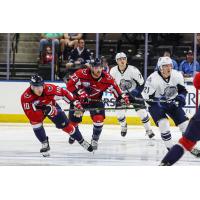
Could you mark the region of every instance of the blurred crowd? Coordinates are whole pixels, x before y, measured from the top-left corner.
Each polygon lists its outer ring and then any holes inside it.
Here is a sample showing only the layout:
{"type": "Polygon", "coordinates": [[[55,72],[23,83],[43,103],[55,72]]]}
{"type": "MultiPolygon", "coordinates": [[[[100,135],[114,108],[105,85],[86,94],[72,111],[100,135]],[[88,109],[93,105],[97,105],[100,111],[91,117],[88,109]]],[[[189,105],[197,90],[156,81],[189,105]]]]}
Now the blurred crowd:
{"type": "MultiPolygon", "coordinates": [[[[53,58],[55,63],[61,63],[65,65],[66,69],[66,74],[74,71],[80,68],[87,67],[90,65],[90,61],[94,59],[90,49],[88,49],[84,39],[82,33],[43,33],[40,40],[39,55],[38,62],[41,64],[47,64],[51,63],[53,58]],[[54,49],[51,47],[54,46],[54,49]]],[[[182,72],[185,77],[192,77],[194,71],[200,71],[199,61],[194,61],[194,54],[192,50],[188,50],[185,54],[185,59],[178,63],[173,57],[172,53],[168,48],[164,52],[160,52],[160,56],[166,56],[171,57],[173,61],[173,65],[174,69],[182,72]]],[[[108,61],[105,57],[101,57],[106,71],[109,71],[109,65],[108,61]]],[[[200,34],[197,35],[197,40],[200,45],[200,34]]],[[[153,38],[150,34],[152,40],[156,40],[156,38],[153,38]]],[[[158,68],[155,66],[155,70],[158,68]]]]}

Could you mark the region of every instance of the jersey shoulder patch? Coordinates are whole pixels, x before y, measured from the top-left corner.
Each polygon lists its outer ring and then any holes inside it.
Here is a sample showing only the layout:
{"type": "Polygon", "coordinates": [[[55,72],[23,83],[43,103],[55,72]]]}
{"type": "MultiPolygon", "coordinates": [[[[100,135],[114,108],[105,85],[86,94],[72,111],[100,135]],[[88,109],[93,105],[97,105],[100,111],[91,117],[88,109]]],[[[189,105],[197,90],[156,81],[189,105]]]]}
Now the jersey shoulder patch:
{"type": "Polygon", "coordinates": [[[58,87],[58,86],[51,84],[45,84],[44,94],[45,93],[47,95],[51,95],[55,93],[58,87]]]}
{"type": "Polygon", "coordinates": [[[26,91],[23,95],[23,99],[26,101],[27,101],[31,100],[32,96],[32,95],[27,92],[26,91]]]}
{"type": "MultiPolygon", "coordinates": [[[[81,78],[88,75],[88,69],[80,69],[78,70],[73,74],[77,74],[75,75],[79,77],[80,78],[81,78]]],[[[73,75],[72,74],[72,76],[73,76],[73,75]]]]}
{"type": "Polygon", "coordinates": [[[28,102],[32,100],[33,95],[31,93],[29,88],[22,94],[21,99],[23,101],[24,101],[28,102]]]}

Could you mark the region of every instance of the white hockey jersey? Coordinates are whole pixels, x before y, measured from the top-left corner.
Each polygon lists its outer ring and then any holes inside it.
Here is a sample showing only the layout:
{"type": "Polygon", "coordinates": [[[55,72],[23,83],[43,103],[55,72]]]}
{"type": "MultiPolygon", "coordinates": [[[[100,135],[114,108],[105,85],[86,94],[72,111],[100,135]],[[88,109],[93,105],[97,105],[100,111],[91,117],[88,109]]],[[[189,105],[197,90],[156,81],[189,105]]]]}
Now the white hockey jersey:
{"type": "Polygon", "coordinates": [[[144,99],[150,99],[154,97],[159,98],[163,96],[164,96],[168,99],[173,99],[178,95],[178,91],[183,90],[181,91],[185,90],[186,91],[184,84],[184,79],[182,73],[175,70],[172,70],[171,75],[168,80],[166,80],[160,75],[158,71],[156,71],[149,76],[146,81],[144,88],[142,92],[142,95],[144,99]]]}
{"type": "Polygon", "coordinates": [[[126,67],[125,71],[121,72],[118,66],[111,68],[110,72],[111,76],[115,79],[116,82],[119,86],[123,92],[123,93],[127,93],[127,89],[129,91],[131,91],[137,87],[138,85],[140,86],[144,84],[144,80],[141,73],[140,72],[137,68],[131,65],[127,65],[127,69],[126,67]]]}

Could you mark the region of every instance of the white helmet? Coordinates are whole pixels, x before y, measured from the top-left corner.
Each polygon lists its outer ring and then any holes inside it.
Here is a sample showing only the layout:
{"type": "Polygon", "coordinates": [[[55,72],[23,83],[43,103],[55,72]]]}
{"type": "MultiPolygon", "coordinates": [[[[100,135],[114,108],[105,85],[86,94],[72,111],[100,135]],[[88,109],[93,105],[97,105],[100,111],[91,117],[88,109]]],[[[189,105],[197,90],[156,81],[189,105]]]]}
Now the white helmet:
{"type": "Polygon", "coordinates": [[[118,53],[117,53],[115,57],[116,63],[118,59],[122,58],[126,58],[127,60],[127,57],[125,53],[122,52],[118,53]]]}
{"type": "Polygon", "coordinates": [[[169,64],[173,65],[172,60],[170,57],[160,57],[158,60],[157,65],[159,70],[160,69],[162,69],[160,68],[164,65],[168,65],[169,64]]]}

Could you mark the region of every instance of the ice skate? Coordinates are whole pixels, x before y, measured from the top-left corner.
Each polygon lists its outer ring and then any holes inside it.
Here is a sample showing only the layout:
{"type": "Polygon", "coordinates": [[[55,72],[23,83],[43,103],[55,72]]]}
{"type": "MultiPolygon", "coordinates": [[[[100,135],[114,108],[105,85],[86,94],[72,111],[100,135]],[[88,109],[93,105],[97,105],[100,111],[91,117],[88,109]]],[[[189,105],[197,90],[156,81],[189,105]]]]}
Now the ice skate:
{"type": "Polygon", "coordinates": [[[41,147],[40,152],[43,156],[44,157],[48,157],[51,155],[49,154],[50,148],[48,138],[47,136],[47,138],[42,144],[42,149],[41,147]]]}
{"type": "Polygon", "coordinates": [[[123,125],[125,126],[121,126],[121,136],[124,137],[126,136],[127,132],[127,124],[123,125]]]}
{"type": "Polygon", "coordinates": [[[82,140],[84,141],[80,143],[81,146],[88,151],[91,152],[93,151],[93,149],[92,145],[87,142],[88,141],[82,140]]]}

